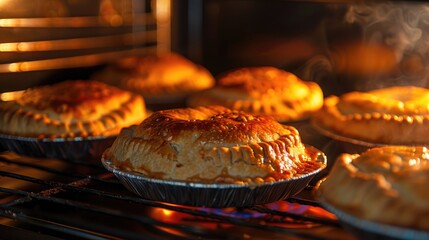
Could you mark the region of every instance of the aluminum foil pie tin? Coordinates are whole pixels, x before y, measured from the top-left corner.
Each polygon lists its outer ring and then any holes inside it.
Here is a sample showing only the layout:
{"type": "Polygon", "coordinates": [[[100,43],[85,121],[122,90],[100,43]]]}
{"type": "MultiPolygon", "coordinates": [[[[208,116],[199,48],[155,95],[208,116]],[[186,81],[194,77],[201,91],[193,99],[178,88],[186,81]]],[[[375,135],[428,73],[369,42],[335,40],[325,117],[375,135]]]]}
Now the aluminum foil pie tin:
{"type": "Polygon", "coordinates": [[[325,135],[333,139],[341,141],[346,142],[357,145],[361,145],[360,146],[369,148],[374,147],[386,146],[388,144],[374,143],[356,139],[341,135],[325,128],[319,124],[315,123],[317,122],[312,122],[313,127],[318,131],[324,135],[325,135]]]}
{"type": "Polygon", "coordinates": [[[317,160],[323,163],[322,167],[310,173],[304,175],[300,175],[287,180],[269,183],[255,184],[211,184],[192,182],[165,180],[146,177],[144,174],[118,168],[108,159],[102,157],[102,163],[107,170],[115,174],[121,183],[132,192],[146,199],[157,201],[189,206],[208,207],[215,208],[252,206],[260,204],[264,204],[282,200],[297,194],[303,190],[314,177],[326,167],[326,157],[321,151],[317,160]]]}
{"type": "Polygon", "coordinates": [[[67,138],[57,138],[53,139],[47,138],[42,139],[26,137],[15,136],[0,134],[0,150],[5,150],[14,152],[21,155],[39,158],[52,158],[66,160],[75,160],[82,161],[99,162],[102,154],[104,150],[111,146],[116,137],[117,136],[97,137],[90,137],[84,138],[78,137],[69,139],[67,138]]]}
{"type": "Polygon", "coordinates": [[[374,143],[356,139],[341,135],[337,133],[327,129],[320,124],[315,121],[312,121],[311,124],[314,129],[321,134],[331,139],[333,142],[328,143],[327,145],[332,145],[336,147],[341,147],[338,149],[339,153],[346,152],[352,154],[361,153],[371,148],[378,147],[386,146],[387,144],[374,143]]]}
{"type": "MultiPolygon", "coordinates": [[[[356,217],[345,212],[331,205],[324,200],[323,197],[318,196],[317,199],[322,206],[327,210],[336,215],[339,220],[343,226],[360,239],[411,239],[409,240],[416,239],[429,239],[429,232],[413,229],[394,226],[370,221],[356,217]]],[[[402,216],[398,216],[399,219],[402,216]]]]}

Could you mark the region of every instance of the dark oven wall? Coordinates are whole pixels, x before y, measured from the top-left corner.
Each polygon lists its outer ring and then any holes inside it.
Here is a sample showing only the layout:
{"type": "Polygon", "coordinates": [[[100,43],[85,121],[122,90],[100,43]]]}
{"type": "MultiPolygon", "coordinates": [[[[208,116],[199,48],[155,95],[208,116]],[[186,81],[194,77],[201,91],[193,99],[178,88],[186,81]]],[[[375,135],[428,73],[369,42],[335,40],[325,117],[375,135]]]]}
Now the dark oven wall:
{"type": "MultiPolygon", "coordinates": [[[[334,94],[355,90],[366,90],[393,85],[408,85],[427,86],[428,65],[427,60],[428,23],[427,5],[425,1],[286,1],[232,0],[228,1],[214,0],[199,1],[195,0],[180,1],[171,0],[171,49],[205,66],[215,75],[239,67],[265,65],[276,66],[295,73],[303,79],[317,82],[323,88],[325,95],[334,94]]],[[[6,33],[0,38],[1,43],[14,42],[14,37],[27,41],[32,39],[39,40],[46,38],[46,33],[57,34],[69,34],[83,36],[111,34],[135,34],[134,39],[146,38],[144,47],[156,47],[157,40],[151,40],[145,31],[153,32],[157,25],[148,21],[138,25],[125,25],[119,28],[85,28],[83,32],[75,28],[12,28],[3,26],[0,30],[6,33]],[[35,30],[38,34],[30,34],[35,30]]],[[[0,76],[0,91],[4,92],[67,79],[88,78],[103,65],[90,63],[90,67],[56,69],[52,71],[1,71],[0,76]]],[[[87,2],[90,7],[85,10],[84,16],[99,14],[100,2],[119,2],[117,6],[104,6],[107,12],[114,10],[120,15],[143,14],[154,12],[152,1],[100,1],[87,2]]],[[[9,67],[4,64],[25,59],[49,59],[65,53],[62,51],[37,52],[37,58],[24,51],[8,52],[5,44],[1,46],[0,58],[1,67],[9,67]]],[[[108,47],[84,48],[82,55],[92,51],[97,53],[120,50],[131,50],[142,47],[141,42],[137,45],[133,42],[121,42],[117,45],[108,47]]],[[[82,16],[81,9],[68,6],[69,12],[60,11],[50,12],[59,16],[82,16]]],[[[43,11],[44,1],[39,0],[31,2],[40,18],[48,11],[43,11]]],[[[24,16],[21,8],[13,8],[17,11],[3,11],[4,18],[24,16]]],[[[72,56],[78,53],[74,50],[66,50],[66,56],[72,56]]],[[[81,4],[86,1],[63,1],[69,4],[81,4]]],[[[23,1],[14,1],[15,6],[23,1]]],[[[46,65],[42,63],[39,67],[43,69],[46,65]]]]}
{"type": "Polygon", "coordinates": [[[426,2],[397,1],[246,1],[242,0],[224,1],[219,0],[197,1],[188,1],[173,1],[172,30],[172,49],[183,54],[207,67],[216,75],[234,68],[246,66],[271,65],[294,72],[304,79],[318,82],[326,94],[335,94],[355,90],[367,90],[395,85],[408,85],[427,86],[427,53],[426,44],[429,31],[427,23],[428,13],[426,2]]]}

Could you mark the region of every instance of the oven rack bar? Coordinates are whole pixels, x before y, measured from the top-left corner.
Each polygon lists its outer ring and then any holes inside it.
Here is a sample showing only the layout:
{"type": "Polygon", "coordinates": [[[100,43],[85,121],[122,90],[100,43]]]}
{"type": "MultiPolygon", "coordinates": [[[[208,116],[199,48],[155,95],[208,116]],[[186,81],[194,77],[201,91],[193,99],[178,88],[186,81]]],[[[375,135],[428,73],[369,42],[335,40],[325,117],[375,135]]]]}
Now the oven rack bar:
{"type": "Polygon", "coordinates": [[[83,28],[106,27],[131,26],[132,25],[136,26],[143,25],[150,23],[155,23],[156,21],[152,13],[143,13],[122,15],[102,16],[85,16],[63,17],[46,17],[18,18],[0,18],[0,27],[3,28],[83,28]]]}
{"type": "Polygon", "coordinates": [[[22,42],[14,42],[0,43],[0,53],[16,53],[58,51],[67,51],[89,49],[91,50],[107,48],[140,45],[151,43],[155,43],[157,41],[156,36],[156,26],[148,26],[148,28],[153,28],[154,30],[137,31],[130,33],[126,33],[98,36],[63,39],[22,42]]]}
{"type": "Polygon", "coordinates": [[[8,73],[27,72],[51,70],[56,70],[60,69],[84,67],[88,67],[105,64],[116,59],[123,57],[132,55],[151,54],[156,53],[159,42],[149,42],[137,48],[108,51],[101,52],[97,53],[83,54],[76,56],[70,56],[37,60],[20,61],[8,63],[0,63],[0,73],[8,73]]]}

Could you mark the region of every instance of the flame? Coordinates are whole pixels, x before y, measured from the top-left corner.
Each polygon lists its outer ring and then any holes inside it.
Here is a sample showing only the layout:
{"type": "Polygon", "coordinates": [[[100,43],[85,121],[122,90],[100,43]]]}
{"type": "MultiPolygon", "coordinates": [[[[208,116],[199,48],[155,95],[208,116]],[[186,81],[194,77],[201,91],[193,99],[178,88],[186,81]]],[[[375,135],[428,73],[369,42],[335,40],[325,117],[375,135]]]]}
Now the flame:
{"type": "Polygon", "coordinates": [[[308,210],[307,211],[308,214],[311,215],[316,216],[321,218],[325,218],[333,220],[335,220],[338,218],[335,215],[322,208],[318,207],[316,207],[310,206],[308,210]]]}
{"type": "MultiPolygon", "coordinates": [[[[197,231],[208,233],[218,233],[220,237],[223,235],[241,239],[253,239],[266,238],[267,231],[262,231],[258,228],[249,228],[233,223],[236,221],[226,221],[202,215],[194,215],[193,211],[207,213],[211,216],[215,216],[230,217],[240,221],[251,222],[257,224],[283,228],[286,229],[294,229],[297,231],[310,231],[317,235],[323,236],[332,233],[332,227],[309,220],[307,221],[302,218],[297,219],[293,216],[289,217],[274,213],[272,214],[259,210],[257,211],[252,208],[214,208],[192,207],[170,204],[166,204],[176,208],[151,208],[148,213],[148,216],[158,221],[169,224],[193,227],[197,231]],[[192,210],[192,214],[183,212],[180,209],[192,210]]],[[[276,211],[321,219],[332,220],[336,221],[336,217],[331,213],[319,207],[287,202],[288,201],[280,201],[264,205],[263,209],[267,208],[276,211]]],[[[184,238],[192,238],[185,232],[176,227],[155,226],[160,230],[170,234],[184,238]]],[[[270,236],[276,239],[285,237],[282,233],[274,233],[270,236]]]]}
{"type": "MultiPolygon", "coordinates": [[[[231,224],[216,222],[216,223],[209,221],[201,221],[202,217],[162,208],[153,208],[150,214],[150,216],[162,221],[174,224],[183,223],[183,221],[196,223],[200,226],[207,229],[215,229],[222,225],[223,227],[227,227],[231,224]]],[[[298,203],[291,203],[283,201],[271,203],[266,205],[266,207],[273,210],[295,214],[336,220],[335,215],[319,207],[303,205],[298,203]]],[[[264,221],[264,218],[270,214],[248,209],[226,208],[208,208],[188,207],[176,205],[178,207],[205,212],[216,215],[253,220],[260,220],[264,221]]],[[[313,226],[317,226],[318,224],[308,223],[304,223],[300,220],[296,224],[292,219],[291,222],[282,222],[270,223],[272,224],[287,227],[300,228],[302,227],[307,228],[313,226]]]]}
{"type": "Polygon", "coordinates": [[[160,213],[164,215],[163,216],[168,218],[169,217],[174,214],[174,211],[169,210],[165,209],[161,209],[162,213],[160,213]]]}

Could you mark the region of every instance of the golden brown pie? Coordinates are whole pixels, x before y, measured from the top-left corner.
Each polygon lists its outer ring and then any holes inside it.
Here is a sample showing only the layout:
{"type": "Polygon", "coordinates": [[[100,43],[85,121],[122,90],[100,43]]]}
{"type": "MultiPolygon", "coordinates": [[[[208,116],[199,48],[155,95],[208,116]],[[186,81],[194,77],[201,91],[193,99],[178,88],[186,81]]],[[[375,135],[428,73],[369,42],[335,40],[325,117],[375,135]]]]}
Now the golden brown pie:
{"type": "Polygon", "coordinates": [[[316,161],[320,152],[312,148],[308,148],[302,144],[298,131],[293,127],[280,124],[272,118],[247,114],[243,112],[235,111],[219,106],[174,109],[156,112],[146,119],[139,125],[124,129],[110,148],[105,151],[104,157],[120,168],[142,173],[151,178],[209,183],[252,183],[272,182],[297,176],[311,172],[322,167],[324,163],[316,161]]]}
{"type": "Polygon", "coordinates": [[[236,110],[244,111],[253,114],[259,114],[271,116],[280,121],[287,121],[300,120],[306,118],[312,113],[323,105],[323,94],[321,89],[317,83],[302,80],[293,74],[273,67],[251,67],[234,70],[226,74],[218,80],[216,86],[211,89],[198,93],[190,97],[187,104],[192,107],[198,106],[217,105],[221,105],[236,110]]]}
{"type": "Polygon", "coordinates": [[[44,138],[103,136],[115,135],[118,134],[121,128],[140,123],[146,116],[146,111],[143,98],[139,95],[128,92],[105,84],[100,82],[79,80],[74,81],[70,80],[55,84],[31,88],[26,90],[7,101],[0,101],[0,133],[17,136],[44,138]]]}
{"type": "Polygon", "coordinates": [[[178,54],[172,53],[168,54],[163,54],[158,56],[154,55],[134,56],[121,59],[115,64],[108,67],[93,77],[94,80],[100,81],[130,91],[140,94],[150,103],[166,103],[183,98],[192,93],[214,86],[214,78],[208,70],[202,66],[198,65],[178,54]]]}
{"type": "Polygon", "coordinates": [[[315,192],[321,200],[336,208],[362,219],[398,226],[429,231],[429,223],[428,219],[429,213],[429,150],[425,147],[387,146],[368,150],[361,154],[343,154],[339,156],[331,171],[324,181],[320,182],[315,192]]]}
{"type": "Polygon", "coordinates": [[[428,133],[429,129],[429,89],[410,86],[398,86],[363,92],[353,92],[347,93],[341,96],[331,96],[326,98],[323,107],[318,113],[314,115],[314,122],[316,125],[340,135],[354,139],[375,143],[398,145],[424,145],[429,143],[429,137],[428,133]]]}

